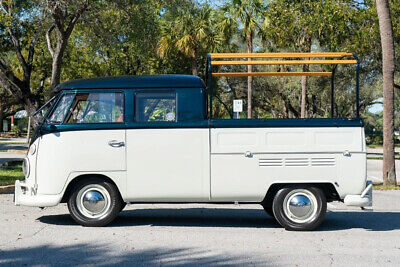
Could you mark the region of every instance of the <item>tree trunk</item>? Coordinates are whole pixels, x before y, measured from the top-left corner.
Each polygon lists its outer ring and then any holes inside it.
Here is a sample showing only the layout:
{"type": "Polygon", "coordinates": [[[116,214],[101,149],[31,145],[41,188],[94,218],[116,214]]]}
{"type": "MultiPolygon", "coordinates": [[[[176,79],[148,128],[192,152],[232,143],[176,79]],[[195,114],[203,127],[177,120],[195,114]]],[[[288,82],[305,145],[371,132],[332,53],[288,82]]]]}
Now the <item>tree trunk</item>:
{"type": "Polygon", "coordinates": [[[196,52],[194,49],[192,52],[191,61],[192,75],[198,76],[198,67],[196,57],[196,52]]]}
{"type": "Polygon", "coordinates": [[[58,52],[56,56],[56,53],[53,59],[52,66],[51,84],[50,85],[52,95],[54,95],[56,86],[60,83],[61,72],[62,64],[62,57],[58,52]]]}
{"type": "MultiPolygon", "coordinates": [[[[248,76],[247,81],[248,85],[247,100],[247,118],[252,118],[252,90],[253,78],[252,76],[248,76]]],[[[248,53],[253,53],[253,37],[251,32],[248,32],[247,35],[247,49],[248,53]]],[[[248,65],[248,72],[251,73],[252,71],[252,65],[248,65]]],[[[248,61],[250,61],[253,59],[249,58],[248,57],[248,61]]]]}
{"type": "Polygon", "coordinates": [[[4,115],[3,108],[0,102],[0,132],[3,132],[3,123],[4,115]]]}
{"type": "MultiPolygon", "coordinates": [[[[307,116],[306,106],[307,102],[307,83],[308,77],[306,76],[302,76],[301,81],[301,85],[302,89],[301,94],[301,118],[306,118],[307,116]]],[[[309,53],[311,50],[311,39],[310,37],[306,37],[303,46],[302,52],[309,53]]],[[[303,65],[303,72],[308,72],[309,70],[309,65],[303,65]]],[[[308,58],[304,59],[306,60],[310,59],[308,58]]]]}
{"type": "Polygon", "coordinates": [[[384,185],[395,185],[396,183],[395,163],[394,152],[394,76],[395,64],[393,31],[388,0],[376,0],[377,11],[378,15],[381,41],[383,65],[383,96],[384,100],[383,109],[383,179],[384,185]]]}
{"type": "MultiPolygon", "coordinates": [[[[302,89],[301,94],[301,118],[306,118],[307,116],[306,111],[306,107],[307,89],[307,76],[302,76],[301,81],[301,85],[302,89]]],[[[308,65],[304,65],[303,67],[303,71],[306,72],[309,70],[309,66],[308,65]]]]}
{"type": "Polygon", "coordinates": [[[68,42],[69,41],[64,39],[67,37],[61,36],[61,33],[59,37],[58,35],[58,40],[59,40],[56,48],[52,55],[52,71],[50,89],[51,87],[51,92],[52,96],[55,95],[56,91],[55,90],[56,86],[60,84],[62,66],[64,53],[65,50],[68,42]]]}

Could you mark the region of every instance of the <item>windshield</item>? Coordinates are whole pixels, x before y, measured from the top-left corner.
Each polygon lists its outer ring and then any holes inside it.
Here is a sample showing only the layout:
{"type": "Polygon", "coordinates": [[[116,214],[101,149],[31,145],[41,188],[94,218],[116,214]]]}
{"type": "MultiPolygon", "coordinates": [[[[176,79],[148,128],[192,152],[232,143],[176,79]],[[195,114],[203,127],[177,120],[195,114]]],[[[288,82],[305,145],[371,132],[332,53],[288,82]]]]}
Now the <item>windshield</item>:
{"type": "Polygon", "coordinates": [[[56,101],[59,95],[58,94],[54,96],[47,102],[38,110],[37,110],[33,116],[34,118],[34,126],[36,127],[44,122],[44,119],[46,115],[56,101]]]}

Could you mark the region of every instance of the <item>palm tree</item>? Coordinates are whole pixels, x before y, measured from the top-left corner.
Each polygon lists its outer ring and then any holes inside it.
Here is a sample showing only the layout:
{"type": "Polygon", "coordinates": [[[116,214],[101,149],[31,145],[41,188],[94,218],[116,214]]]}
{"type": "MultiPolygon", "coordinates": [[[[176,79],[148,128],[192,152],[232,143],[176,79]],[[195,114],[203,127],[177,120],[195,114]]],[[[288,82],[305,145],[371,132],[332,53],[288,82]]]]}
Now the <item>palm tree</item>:
{"type": "Polygon", "coordinates": [[[394,47],[393,30],[390,13],[389,2],[388,0],[376,0],[377,11],[378,15],[381,40],[383,65],[383,96],[384,100],[383,111],[383,177],[384,185],[396,185],[395,161],[394,154],[394,76],[395,66],[394,47]]]}
{"type": "MultiPolygon", "coordinates": [[[[254,46],[254,40],[257,34],[261,34],[260,27],[262,23],[263,19],[264,5],[264,1],[260,0],[232,0],[224,6],[223,9],[226,15],[224,20],[221,22],[225,27],[238,28],[240,29],[240,36],[245,40],[247,47],[247,52],[252,54],[254,46]]],[[[248,109],[247,114],[248,118],[251,118],[252,114],[252,89],[253,77],[248,75],[247,109],[248,109]]],[[[248,71],[250,74],[252,71],[252,65],[247,65],[248,71]]]]}
{"type": "Polygon", "coordinates": [[[164,19],[161,28],[161,37],[158,46],[158,53],[162,58],[167,57],[169,53],[176,49],[184,55],[189,58],[193,75],[198,75],[198,66],[197,61],[199,55],[214,50],[220,42],[220,38],[214,33],[213,11],[208,4],[201,6],[191,2],[185,2],[185,5],[173,7],[164,14],[164,19]]]}

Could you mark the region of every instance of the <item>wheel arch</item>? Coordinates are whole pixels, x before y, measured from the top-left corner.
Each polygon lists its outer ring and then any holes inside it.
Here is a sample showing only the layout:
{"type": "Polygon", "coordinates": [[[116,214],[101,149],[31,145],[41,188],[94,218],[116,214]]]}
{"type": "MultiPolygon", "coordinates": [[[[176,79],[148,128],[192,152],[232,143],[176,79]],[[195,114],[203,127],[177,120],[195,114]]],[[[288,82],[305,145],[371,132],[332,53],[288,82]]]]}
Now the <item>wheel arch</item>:
{"type": "Polygon", "coordinates": [[[92,174],[85,174],[79,175],[73,178],[68,184],[63,194],[63,196],[61,200],[61,203],[65,203],[67,202],[70,195],[71,195],[72,191],[76,184],[77,184],[83,180],[95,177],[101,179],[114,185],[115,185],[118,190],[119,193],[122,200],[120,189],[116,183],[109,177],[103,174],[96,174],[90,173],[92,174]]]}
{"type": "Polygon", "coordinates": [[[261,203],[272,203],[274,197],[277,192],[281,189],[285,187],[294,186],[302,186],[300,185],[309,186],[314,186],[320,188],[324,193],[328,202],[336,201],[340,201],[341,200],[339,195],[334,185],[335,184],[329,183],[331,182],[328,182],[324,183],[275,183],[270,185],[264,198],[261,203]]]}

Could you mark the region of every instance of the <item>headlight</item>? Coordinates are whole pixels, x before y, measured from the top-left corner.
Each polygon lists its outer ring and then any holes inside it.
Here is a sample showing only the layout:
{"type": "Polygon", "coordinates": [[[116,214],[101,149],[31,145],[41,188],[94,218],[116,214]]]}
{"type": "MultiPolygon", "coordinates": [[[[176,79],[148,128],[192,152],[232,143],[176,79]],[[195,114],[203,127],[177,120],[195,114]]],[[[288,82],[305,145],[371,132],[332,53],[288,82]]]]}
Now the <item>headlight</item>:
{"type": "Polygon", "coordinates": [[[27,178],[29,176],[30,166],[28,158],[24,158],[22,166],[22,168],[25,178],[27,178]]]}

